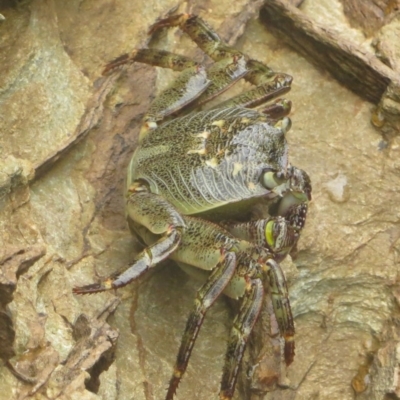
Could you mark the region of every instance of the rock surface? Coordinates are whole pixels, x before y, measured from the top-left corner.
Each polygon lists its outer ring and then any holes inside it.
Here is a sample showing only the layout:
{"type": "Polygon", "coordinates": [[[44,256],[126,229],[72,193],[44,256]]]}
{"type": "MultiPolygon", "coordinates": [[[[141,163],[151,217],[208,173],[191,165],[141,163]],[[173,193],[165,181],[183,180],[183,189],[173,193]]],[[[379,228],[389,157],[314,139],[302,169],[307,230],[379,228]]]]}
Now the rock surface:
{"type": "MultiPolygon", "coordinates": [[[[77,297],[72,294],[72,287],[92,282],[129,264],[141,246],[126,227],[122,192],[126,166],[135,147],[141,119],[153,97],[175,77],[173,73],[138,64],[124,70],[119,77],[100,77],[104,65],[115,57],[148,44],[202,59],[201,53],[177,30],[163,31],[149,41],[146,30],[158,18],[177,7],[176,12],[192,12],[201,15],[228,41],[253,57],[295,77],[291,92],[285,96],[293,101],[292,128],[288,134],[291,162],[311,174],[313,194],[307,225],[295,255],[285,263],[296,326],[296,358],[287,370],[280,361],[279,341],[270,334],[276,330],[266,308],[245,357],[235,399],[268,400],[338,400],[398,398],[399,295],[398,274],[400,136],[384,140],[369,122],[374,105],[361,99],[277,38],[256,17],[262,1],[215,2],[177,1],[35,0],[0,3],[0,42],[0,356],[5,362],[0,367],[0,395],[10,399],[111,399],[158,400],[164,397],[187,317],[199,283],[184,275],[176,266],[167,263],[139,281],[117,292],[77,297]]],[[[217,397],[227,339],[235,308],[221,297],[207,315],[176,399],[208,400],[217,397]]],[[[398,43],[394,43],[397,23],[394,17],[392,28],[384,27],[376,36],[393,70],[400,66],[398,43]]],[[[322,11],[305,0],[299,7],[312,18],[315,11],[321,24],[332,24],[332,12],[325,21],[322,11]]],[[[361,38],[346,22],[338,0],[334,4],[344,37],[361,38]]],[[[243,90],[245,83],[232,90],[243,90]]]]}

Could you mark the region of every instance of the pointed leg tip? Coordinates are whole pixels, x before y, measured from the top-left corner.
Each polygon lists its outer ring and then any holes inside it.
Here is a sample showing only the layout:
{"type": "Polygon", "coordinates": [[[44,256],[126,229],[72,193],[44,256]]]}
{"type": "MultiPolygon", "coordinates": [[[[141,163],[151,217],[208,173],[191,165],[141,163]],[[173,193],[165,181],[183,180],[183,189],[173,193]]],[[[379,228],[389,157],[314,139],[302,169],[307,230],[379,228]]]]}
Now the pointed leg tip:
{"type": "Polygon", "coordinates": [[[230,392],[226,391],[221,391],[219,395],[219,400],[231,400],[233,396],[233,394],[229,391],[230,392]]]}
{"type": "Polygon", "coordinates": [[[294,341],[286,341],[285,344],[284,353],[285,363],[287,367],[294,361],[295,351],[295,345],[294,341]]]}
{"type": "Polygon", "coordinates": [[[182,13],[182,14],[173,15],[163,19],[161,19],[150,26],[149,31],[148,29],[148,34],[151,35],[158,30],[167,27],[171,27],[178,26],[184,22],[192,16],[191,14],[182,13]]]}
{"type": "Polygon", "coordinates": [[[74,287],[72,290],[73,293],[78,295],[89,294],[97,293],[102,292],[106,290],[102,285],[98,284],[92,284],[88,285],[79,287],[74,287]]]}
{"type": "Polygon", "coordinates": [[[181,379],[181,375],[177,376],[174,374],[170,381],[165,400],[173,400],[177,390],[177,388],[181,379]]]}
{"type": "Polygon", "coordinates": [[[105,76],[107,75],[115,69],[120,66],[128,63],[130,58],[128,54],[124,54],[119,57],[118,57],[107,64],[102,72],[102,75],[105,76]]]}

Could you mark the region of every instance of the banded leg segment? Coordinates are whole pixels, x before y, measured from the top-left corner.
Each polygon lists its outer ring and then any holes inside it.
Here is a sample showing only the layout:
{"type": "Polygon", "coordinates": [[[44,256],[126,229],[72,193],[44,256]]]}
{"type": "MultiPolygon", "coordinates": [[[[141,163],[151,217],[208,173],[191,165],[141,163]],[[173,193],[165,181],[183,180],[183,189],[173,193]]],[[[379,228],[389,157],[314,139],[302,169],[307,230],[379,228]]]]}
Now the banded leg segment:
{"type": "Polygon", "coordinates": [[[222,251],[221,259],[211,274],[206,282],[199,290],[195,302],[195,306],[189,317],[182,340],[172,378],[171,378],[166,398],[166,400],[172,400],[181,379],[186,370],[191,353],[206,313],[222,292],[235,272],[236,264],[236,257],[235,253],[222,251]]]}
{"type": "Polygon", "coordinates": [[[105,75],[117,67],[127,64],[131,64],[135,62],[145,63],[146,64],[171,69],[175,71],[181,71],[201,65],[199,63],[187,57],[159,49],[148,49],[136,49],[130,54],[125,54],[108,63],[103,71],[103,75],[105,75]]]}
{"type": "MultiPolygon", "coordinates": [[[[288,92],[290,89],[290,83],[282,82],[281,81],[279,76],[278,76],[270,82],[266,82],[257,86],[256,88],[252,89],[233,97],[225,101],[217,106],[215,107],[221,108],[237,106],[241,106],[249,108],[254,108],[259,106],[271,100],[276,97],[288,92]]],[[[283,115],[287,115],[285,111],[283,115]]]]}
{"type": "MultiPolygon", "coordinates": [[[[145,191],[135,191],[129,198],[127,204],[128,216],[135,222],[145,227],[154,234],[162,236],[157,241],[140,252],[131,266],[125,270],[115,273],[98,283],[88,285],[74,288],[73,292],[77,294],[83,294],[100,292],[125,286],[142,275],[149,269],[153,267],[173,253],[179,245],[185,228],[185,223],[178,211],[169,203],[159,196],[145,191]]],[[[144,186],[138,189],[145,190],[144,186]]]]}
{"type": "Polygon", "coordinates": [[[295,335],[294,322],[290,305],[286,280],[283,272],[279,264],[271,259],[267,261],[267,274],[274,312],[278,323],[280,334],[285,339],[284,352],[284,357],[286,365],[289,366],[293,361],[295,353],[294,333],[295,335]]]}
{"type": "Polygon", "coordinates": [[[243,56],[241,52],[223,43],[223,42],[219,36],[204,20],[197,16],[189,14],[181,14],[177,15],[174,15],[159,21],[152,25],[148,33],[152,34],[156,31],[162,28],[178,27],[183,31],[190,36],[190,37],[198,46],[201,49],[215,61],[221,60],[231,56],[236,56],[240,57],[243,56]]]}
{"type": "Polygon", "coordinates": [[[220,395],[220,400],[230,400],[233,396],[237,379],[239,368],[249,336],[252,331],[262,307],[263,302],[264,290],[262,283],[260,279],[248,279],[248,282],[239,312],[235,318],[231,332],[228,347],[221,384],[220,395]]]}
{"type": "Polygon", "coordinates": [[[218,61],[207,70],[200,64],[184,56],[157,49],[140,49],[133,51],[131,55],[126,54],[118,58],[107,65],[103,73],[105,74],[117,67],[128,63],[139,62],[160,67],[172,69],[176,71],[182,71],[181,75],[174,81],[172,85],[163,91],[153,102],[144,118],[144,124],[140,136],[141,138],[145,136],[148,131],[157,127],[157,122],[178,111],[187,105],[193,102],[201,96],[200,103],[204,103],[226,90],[249,72],[245,57],[234,55],[218,61]]]}

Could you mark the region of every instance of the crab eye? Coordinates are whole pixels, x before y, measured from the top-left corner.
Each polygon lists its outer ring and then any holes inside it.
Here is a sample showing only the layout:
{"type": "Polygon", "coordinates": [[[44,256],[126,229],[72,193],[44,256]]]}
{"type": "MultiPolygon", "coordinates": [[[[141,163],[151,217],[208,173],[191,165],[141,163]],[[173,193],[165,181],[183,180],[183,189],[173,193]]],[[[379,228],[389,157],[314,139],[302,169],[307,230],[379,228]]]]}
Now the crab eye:
{"type": "Polygon", "coordinates": [[[275,188],[285,182],[286,181],[282,178],[281,178],[279,173],[271,171],[266,171],[262,176],[262,183],[264,187],[271,190],[275,188]]]}

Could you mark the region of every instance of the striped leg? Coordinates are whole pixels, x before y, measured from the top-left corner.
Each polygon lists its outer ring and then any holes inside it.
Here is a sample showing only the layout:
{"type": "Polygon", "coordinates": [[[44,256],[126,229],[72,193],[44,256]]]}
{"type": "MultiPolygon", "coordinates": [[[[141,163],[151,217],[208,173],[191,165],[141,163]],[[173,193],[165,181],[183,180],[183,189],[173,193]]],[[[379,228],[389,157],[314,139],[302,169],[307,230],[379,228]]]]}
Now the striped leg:
{"type": "Polygon", "coordinates": [[[189,317],[178,354],[176,363],[173,375],[171,379],[166,397],[166,400],[172,400],[181,379],[187,367],[190,356],[204,318],[207,311],[219,296],[227,285],[235,271],[236,263],[236,258],[235,253],[231,252],[222,253],[220,261],[211,274],[206,282],[199,290],[195,302],[195,306],[189,317]]]}
{"type": "Polygon", "coordinates": [[[143,138],[149,131],[157,127],[157,122],[178,111],[193,102],[201,96],[200,104],[206,102],[226,90],[249,72],[245,59],[241,54],[240,56],[232,55],[218,61],[208,69],[196,62],[184,56],[161,50],[155,49],[139,49],[132,52],[130,55],[126,54],[109,63],[104,69],[103,74],[106,74],[118,67],[129,63],[139,62],[164,68],[168,68],[178,71],[182,71],[181,75],[175,80],[171,86],[166,89],[154,100],[144,118],[142,131],[139,138],[143,138]]]}
{"type": "Polygon", "coordinates": [[[176,209],[168,202],[159,196],[148,192],[144,186],[137,186],[128,200],[127,207],[127,211],[130,218],[136,223],[143,226],[156,235],[160,235],[161,237],[138,254],[132,266],[122,271],[115,273],[98,283],[88,285],[74,288],[73,293],[80,294],[94,293],[122,287],[137,279],[149,269],[153,267],[173,253],[179,245],[185,229],[185,223],[176,209]]]}
{"type": "Polygon", "coordinates": [[[271,259],[267,261],[267,273],[274,312],[278,323],[280,334],[285,339],[284,353],[284,357],[286,365],[289,366],[293,361],[295,353],[294,333],[295,335],[294,323],[289,300],[286,280],[280,265],[274,260],[271,259]]]}
{"type": "MultiPolygon", "coordinates": [[[[245,107],[255,107],[290,90],[290,86],[292,81],[292,77],[283,73],[276,73],[266,65],[256,60],[252,60],[236,49],[224,43],[217,33],[203,20],[198,16],[187,14],[181,14],[166,18],[155,23],[150,30],[150,34],[162,28],[169,27],[178,27],[183,31],[210,57],[217,62],[227,59],[242,59],[246,60],[246,68],[247,72],[244,78],[257,87],[226,102],[224,106],[228,107],[236,105],[241,105],[245,107]]],[[[205,93],[199,101],[205,102],[208,97],[205,93]]]]}
{"type": "Polygon", "coordinates": [[[262,283],[260,279],[248,279],[245,292],[239,312],[234,321],[229,341],[221,384],[220,395],[220,400],[228,400],[232,398],[235,388],[239,368],[249,336],[252,331],[262,307],[263,302],[264,290],[262,283]]]}

